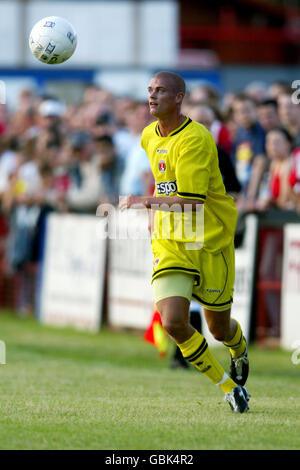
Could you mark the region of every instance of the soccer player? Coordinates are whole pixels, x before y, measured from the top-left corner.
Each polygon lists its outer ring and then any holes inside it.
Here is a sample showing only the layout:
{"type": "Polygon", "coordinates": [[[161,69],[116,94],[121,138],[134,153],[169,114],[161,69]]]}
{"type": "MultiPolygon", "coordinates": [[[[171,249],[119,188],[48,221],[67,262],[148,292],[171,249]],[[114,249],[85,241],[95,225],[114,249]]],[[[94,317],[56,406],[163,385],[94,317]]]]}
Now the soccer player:
{"type": "Polygon", "coordinates": [[[222,390],[233,412],[243,413],[249,409],[249,393],[243,386],[247,379],[249,366],[246,343],[239,323],[230,317],[234,279],[234,235],[237,218],[237,212],[233,198],[226,194],[218,164],[217,150],[213,137],[205,127],[181,113],[181,106],[185,93],[185,82],[178,74],[164,71],[155,74],[151,80],[148,89],[149,111],[157,120],[146,127],[142,133],[141,144],[148,155],[155,180],[155,196],[140,196],[130,195],[121,199],[119,209],[145,207],[154,211],[154,227],[152,235],[152,249],[154,257],[154,264],[152,280],[155,303],[161,315],[163,327],[180,348],[184,357],[222,390]],[[194,329],[189,322],[189,306],[192,298],[202,304],[209,329],[215,338],[227,346],[231,354],[230,377],[224,370],[212,353],[203,335],[194,329]],[[200,231],[201,214],[204,220],[204,230],[200,231]]]}

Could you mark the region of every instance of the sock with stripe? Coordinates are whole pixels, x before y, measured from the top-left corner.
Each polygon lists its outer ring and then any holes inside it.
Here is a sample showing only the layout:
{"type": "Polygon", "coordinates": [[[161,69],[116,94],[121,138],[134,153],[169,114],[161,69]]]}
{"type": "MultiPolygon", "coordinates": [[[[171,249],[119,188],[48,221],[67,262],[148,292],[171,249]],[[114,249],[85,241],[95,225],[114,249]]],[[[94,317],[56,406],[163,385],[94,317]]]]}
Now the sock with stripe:
{"type": "Polygon", "coordinates": [[[231,340],[223,343],[226,347],[228,347],[231,354],[234,358],[241,356],[244,352],[246,348],[246,342],[243,336],[243,333],[240,324],[235,320],[237,325],[237,329],[235,334],[231,340]]]}
{"type": "Polygon", "coordinates": [[[178,345],[184,357],[201,372],[208,377],[211,381],[222,389],[224,393],[227,393],[237,386],[235,382],[225,373],[223,368],[212,354],[204,337],[196,330],[190,339],[178,345]]]}

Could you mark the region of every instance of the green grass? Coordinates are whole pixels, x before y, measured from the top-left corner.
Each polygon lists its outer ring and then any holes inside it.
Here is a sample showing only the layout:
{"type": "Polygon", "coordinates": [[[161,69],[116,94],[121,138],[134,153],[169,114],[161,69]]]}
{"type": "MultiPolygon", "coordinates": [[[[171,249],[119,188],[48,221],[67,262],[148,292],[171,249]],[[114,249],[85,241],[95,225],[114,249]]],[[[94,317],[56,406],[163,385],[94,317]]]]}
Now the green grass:
{"type": "MultiPolygon", "coordinates": [[[[159,359],[155,348],[142,340],[142,335],[104,330],[95,335],[67,329],[59,329],[42,326],[32,319],[21,319],[4,312],[0,314],[0,338],[6,342],[7,364],[0,366],[0,449],[136,449],[165,449],[299,449],[300,444],[300,367],[291,363],[291,353],[279,350],[266,350],[250,347],[251,373],[247,386],[251,394],[250,411],[242,415],[233,414],[227,404],[223,402],[223,393],[196,371],[173,371],[168,368],[169,357],[159,359]]],[[[223,365],[228,369],[228,354],[222,347],[214,352],[223,365]]],[[[174,348],[170,343],[169,355],[174,348]]]]}

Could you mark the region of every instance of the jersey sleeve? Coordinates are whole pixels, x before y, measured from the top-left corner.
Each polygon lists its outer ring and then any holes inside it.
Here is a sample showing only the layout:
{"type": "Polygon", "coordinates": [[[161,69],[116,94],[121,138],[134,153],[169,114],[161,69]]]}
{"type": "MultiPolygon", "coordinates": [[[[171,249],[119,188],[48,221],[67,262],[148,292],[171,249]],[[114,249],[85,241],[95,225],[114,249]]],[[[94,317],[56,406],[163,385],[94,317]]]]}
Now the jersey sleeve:
{"type": "Polygon", "coordinates": [[[203,133],[185,140],[182,144],[176,166],[177,195],[184,198],[191,199],[197,199],[205,201],[208,188],[211,170],[211,163],[213,156],[214,148],[214,144],[209,137],[203,133]]]}

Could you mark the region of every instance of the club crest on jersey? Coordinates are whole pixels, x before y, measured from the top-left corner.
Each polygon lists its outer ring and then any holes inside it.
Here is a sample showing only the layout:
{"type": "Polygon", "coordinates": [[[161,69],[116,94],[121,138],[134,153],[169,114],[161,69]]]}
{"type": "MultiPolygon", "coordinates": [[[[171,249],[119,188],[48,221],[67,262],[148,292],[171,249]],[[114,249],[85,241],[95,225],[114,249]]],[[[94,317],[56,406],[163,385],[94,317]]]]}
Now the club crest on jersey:
{"type": "Polygon", "coordinates": [[[164,160],[160,160],[158,164],[159,171],[162,173],[166,171],[166,164],[164,160]]]}

